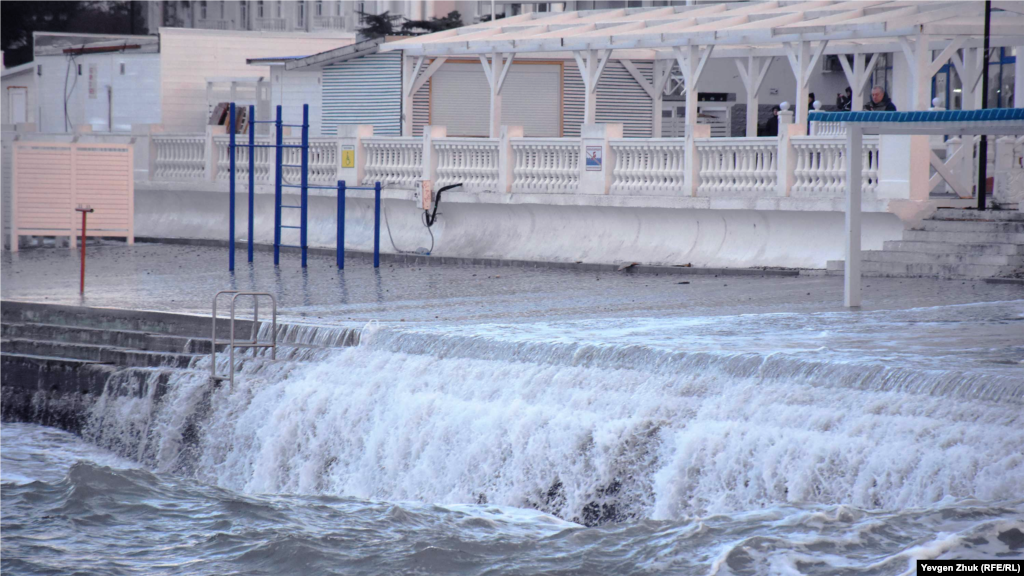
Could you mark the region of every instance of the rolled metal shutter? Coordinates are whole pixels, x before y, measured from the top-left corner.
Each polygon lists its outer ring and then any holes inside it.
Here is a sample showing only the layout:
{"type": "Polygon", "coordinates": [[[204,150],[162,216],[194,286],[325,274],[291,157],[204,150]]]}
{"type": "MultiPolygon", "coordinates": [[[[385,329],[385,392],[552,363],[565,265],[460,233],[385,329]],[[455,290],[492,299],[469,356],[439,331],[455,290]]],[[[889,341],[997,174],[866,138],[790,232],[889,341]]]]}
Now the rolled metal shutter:
{"type": "MultiPolygon", "coordinates": [[[[595,115],[597,123],[623,123],[624,136],[635,138],[651,138],[653,133],[653,101],[646,92],[620,63],[612,61],[607,64],[598,82],[596,98],[597,106],[595,115]]],[[[576,62],[572,61],[565,64],[564,79],[563,128],[565,137],[579,137],[584,113],[584,86],[576,62]]],[[[649,62],[634,61],[635,66],[650,82],[653,75],[653,64],[649,62]]]]}
{"type": "Polygon", "coordinates": [[[322,122],[324,135],[336,135],[338,124],[373,124],[375,135],[401,135],[401,53],[396,51],[368,55],[325,67],[323,73],[322,102],[322,122]]]}
{"type": "MultiPolygon", "coordinates": [[[[513,63],[502,90],[502,124],[523,126],[525,135],[532,137],[560,137],[561,122],[559,117],[561,65],[546,63],[513,63]]],[[[488,136],[490,105],[489,87],[480,63],[449,62],[440,67],[432,78],[431,103],[431,124],[447,126],[449,136],[488,136]]]]}

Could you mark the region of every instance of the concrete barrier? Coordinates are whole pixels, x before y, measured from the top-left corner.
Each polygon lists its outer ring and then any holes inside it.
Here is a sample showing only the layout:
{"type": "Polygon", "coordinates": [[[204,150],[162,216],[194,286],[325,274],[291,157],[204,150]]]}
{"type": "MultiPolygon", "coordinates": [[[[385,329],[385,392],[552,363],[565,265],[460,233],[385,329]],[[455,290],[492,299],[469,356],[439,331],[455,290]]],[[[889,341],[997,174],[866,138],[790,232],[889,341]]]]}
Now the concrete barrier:
{"type": "MultiPolygon", "coordinates": [[[[704,198],[681,198],[662,207],[632,206],[623,198],[602,197],[590,205],[550,203],[533,203],[523,195],[506,195],[475,202],[482,195],[452,195],[452,201],[442,201],[438,223],[431,229],[435,238],[432,255],[471,258],[494,258],[554,262],[625,263],[711,267],[774,267],[825,268],[827,261],[843,258],[843,212],[820,200],[820,210],[792,209],[777,205],[774,209],[736,208],[716,208],[704,198]]],[[[227,240],[228,195],[216,192],[160,189],[136,191],[136,229],[145,237],[227,240]]],[[[416,202],[404,194],[386,198],[383,205],[381,251],[387,253],[431,248],[431,238],[416,202]]],[[[346,249],[372,251],[373,205],[369,198],[350,196],[347,203],[346,249]]],[[[335,241],[335,200],[328,196],[309,196],[309,246],[333,248],[335,241]]],[[[898,216],[885,212],[864,213],[863,249],[881,249],[883,241],[901,239],[904,225],[898,216]]],[[[256,194],[255,242],[273,244],[273,196],[256,194]]],[[[237,201],[237,241],[245,241],[247,202],[237,201]]],[[[284,244],[297,244],[297,229],[281,237],[284,244]]],[[[297,223],[298,214],[285,214],[285,224],[297,223]]],[[[796,208],[815,207],[805,202],[796,208]]]]}

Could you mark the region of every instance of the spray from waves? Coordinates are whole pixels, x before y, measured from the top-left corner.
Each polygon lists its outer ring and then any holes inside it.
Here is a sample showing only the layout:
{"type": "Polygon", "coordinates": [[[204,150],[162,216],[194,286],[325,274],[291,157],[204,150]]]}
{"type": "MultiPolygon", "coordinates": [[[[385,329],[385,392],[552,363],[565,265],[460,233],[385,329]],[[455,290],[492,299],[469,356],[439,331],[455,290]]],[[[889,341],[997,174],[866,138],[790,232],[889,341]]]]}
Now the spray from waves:
{"type": "MultiPolygon", "coordinates": [[[[393,501],[411,500],[438,503],[486,503],[532,508],[586,525],[640,518],[676,519],[798,503],[854,506],[871,510],[922,507],[969,497],[991,502],[1019,498],[1024,479],[1024,414],[1019,383],[999,376],[801,361],[781,355],[671,353],[638,346],[598,346],[495,342],[477,338],[440,337],[376,328],[363,331],[360,345],[340,349],[310,348],[290,361],[270,362],[259,356],[240,359],[235,388],[210,386],[208,359],[187,370],[126,371],[112,380],[91,414],[86,437],[157,469],[190,475],[202,481],[250,493],[324,494],[393,501]]],[[[295,329],[291,342],[308,345],[313,333],[295,329]]]]}

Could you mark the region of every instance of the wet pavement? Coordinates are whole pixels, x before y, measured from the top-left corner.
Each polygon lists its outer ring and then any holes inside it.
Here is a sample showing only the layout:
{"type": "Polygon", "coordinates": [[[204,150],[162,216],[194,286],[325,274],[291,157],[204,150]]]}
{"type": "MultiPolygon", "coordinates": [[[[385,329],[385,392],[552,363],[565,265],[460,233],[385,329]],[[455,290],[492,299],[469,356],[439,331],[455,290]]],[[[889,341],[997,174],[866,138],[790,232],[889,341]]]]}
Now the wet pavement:
{"type": "MultiPolygon", "coordinates": [[[[599,318],[682,317],[779,313],[798,314],[842,311],[842,278],[812,276],[782,277],[657,274],[618,272],[588,272],[559,269],[465,265],[427,266],[386,262],[376,271],[367,256],[349,254],[344,272],[336,270],[333,256],[310,255],[307,269],[301,270],[298,254],[283,254],[280,268],[274,268],[271,252],[257,252],[253,265],[246,262],[244,249],[237,253],[236,272],[228,273],[226,248],[156,244],[127,245],[111,242],[89,247],[85,297],[78,295],[79,255],[65,248],[45,247],[3,253],[0,292],[4,299],[90,306],[209,314],[212,295],[222,288],[270,292],[277,296],[282,320],[337,324],[362,323],[369,321],[424,323],[508,323],[599,318]]],[[[904,309],[979,302],[997,302],[1024,298],[1024,286],[987,284],[981,281],[865,278],[863,310],[904,309]]]]}

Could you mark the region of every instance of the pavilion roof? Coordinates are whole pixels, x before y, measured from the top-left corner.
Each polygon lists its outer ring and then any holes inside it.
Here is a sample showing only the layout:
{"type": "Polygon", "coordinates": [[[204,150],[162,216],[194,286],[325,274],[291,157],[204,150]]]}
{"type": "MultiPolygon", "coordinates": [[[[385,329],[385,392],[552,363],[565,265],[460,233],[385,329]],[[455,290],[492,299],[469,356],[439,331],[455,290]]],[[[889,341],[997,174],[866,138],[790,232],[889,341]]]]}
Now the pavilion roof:
{"type": "MultiPolygon", "coordinates": [[[[651,59],[673,59],[673,48],[691,45],[716,46],[714,57],[785,54],[785,43],[828,40],[827,54],[900,51],[899,37],[927,35],[939,50],[953,38],[967,37],[965,45],[981,41],[985,3],[977,0],[924,2],[900,0],[808,0],[705,4],[689,6],[530,13],[381,44],[380,51],[402,50],[409,56],[450,56],[501,53],[567,53],[582,50],[627,50],[651,59]]],[[[993,46],[1019,45],[1024,39],[1024,2],[993,1],[991,32],[993,46]]]]}

